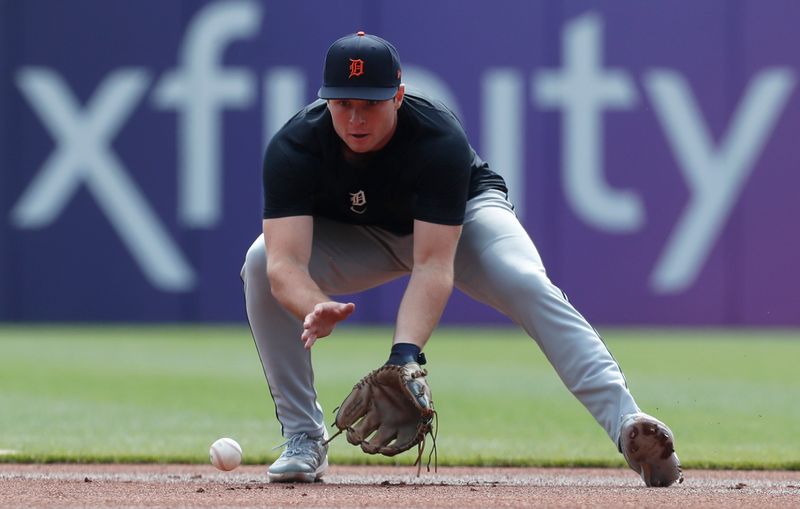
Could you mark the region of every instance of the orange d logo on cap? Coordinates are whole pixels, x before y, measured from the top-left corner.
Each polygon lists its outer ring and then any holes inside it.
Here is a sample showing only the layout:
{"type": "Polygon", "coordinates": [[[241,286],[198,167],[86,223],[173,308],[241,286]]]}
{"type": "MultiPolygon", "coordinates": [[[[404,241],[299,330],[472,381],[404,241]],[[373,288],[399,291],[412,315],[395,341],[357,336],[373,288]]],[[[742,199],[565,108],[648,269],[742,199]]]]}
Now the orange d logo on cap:
{"type": "Polygon", "coordinates": [[[349,69],[350,73],[348,79],[354,77],[360,76],[364,74],[364,61],[361,59],[350,59],[350,64],[349,69]]]}

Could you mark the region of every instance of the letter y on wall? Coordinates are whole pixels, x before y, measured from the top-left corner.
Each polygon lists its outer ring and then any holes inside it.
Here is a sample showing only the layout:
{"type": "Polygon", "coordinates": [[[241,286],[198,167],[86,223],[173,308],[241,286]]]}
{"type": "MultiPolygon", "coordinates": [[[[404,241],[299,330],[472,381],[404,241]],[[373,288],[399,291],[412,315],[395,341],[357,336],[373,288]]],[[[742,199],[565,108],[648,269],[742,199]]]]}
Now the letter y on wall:
{"type": "Polygon", "coordinates": [[[645,86],[687,183],[690,193],[689,203],[672,232],[651,276],[650,284],[654,291],[661,294],[676,294],[688,288],[695,280],[718,238],[780,115],[795,84],[795,78],[790,69],[775,69],[763,70],[753,78],[727,130],[716,148],[687,82],[679,73],[668,70],[653,70],[645,76],[645,86]]]}

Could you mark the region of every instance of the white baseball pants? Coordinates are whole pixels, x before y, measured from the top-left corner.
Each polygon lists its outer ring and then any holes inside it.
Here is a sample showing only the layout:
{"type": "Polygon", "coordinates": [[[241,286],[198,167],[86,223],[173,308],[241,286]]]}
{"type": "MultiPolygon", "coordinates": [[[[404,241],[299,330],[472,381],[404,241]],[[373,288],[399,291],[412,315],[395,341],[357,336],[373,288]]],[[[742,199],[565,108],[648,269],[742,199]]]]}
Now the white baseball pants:
{"type": "MultiPolygon", "coordinates": [[[[618,365],[597,333],[549,279],[537,250],[529,236],[517,219],[504,193],[490,189],[468,201],[463,229],[455,260],[455,285],[469,296],[498,310],[522,327],[537,343],[568,389],[587,409],[617,445],[622,416],[639,411],[618,365]]],[[[310,354],[301,343],[302,323],[284,310],[271,294],[266,272],[265,246],[262,234],[249,248],[242,271],[248,319],[285,437],[304,432],[311,436],[321,436],[325,429],[322,409],[317,400],[310,354]]],[[[368,289],[410,273],[412,266],[412,235],[399,236],[379,228],[344,224],[315,217],[312,255],[309,266],[311,276],[324,292],[330,295],[354,293],[368,289]]]]}

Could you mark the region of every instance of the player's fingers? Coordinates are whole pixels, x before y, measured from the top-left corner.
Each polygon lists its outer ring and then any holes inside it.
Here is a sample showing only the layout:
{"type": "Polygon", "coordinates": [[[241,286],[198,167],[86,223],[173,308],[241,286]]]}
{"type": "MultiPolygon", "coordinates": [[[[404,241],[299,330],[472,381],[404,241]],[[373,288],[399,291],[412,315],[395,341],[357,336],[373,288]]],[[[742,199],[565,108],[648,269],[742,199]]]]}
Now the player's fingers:
{"type": "Polygon", "coordinates": [[[310,350],[314,343],[316,342],[317,336],[312,334],[305,340],[304,347],[306,350],[310,350]]]}
{"type": "Polygon", "coordinates": [[[346,304],[339,304],[335,310],[335,317],[336,321],[340,321],[345,319],[351,315],[355,308],[355,305],[352,303],[348,303],[346,304]]]}

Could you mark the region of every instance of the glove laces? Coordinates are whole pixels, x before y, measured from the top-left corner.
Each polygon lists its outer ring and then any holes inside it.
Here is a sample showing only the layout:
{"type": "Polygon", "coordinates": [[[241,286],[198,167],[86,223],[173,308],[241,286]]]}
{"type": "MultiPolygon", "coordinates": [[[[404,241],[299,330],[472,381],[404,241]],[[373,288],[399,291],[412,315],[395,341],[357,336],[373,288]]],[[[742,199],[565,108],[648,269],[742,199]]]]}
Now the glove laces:
{"type": "Polygon", "coordinates": [[[438,430],[438,414],[434,409],[432,419],[434,423],[428,433],[423,435],[422,439],[418,444],[418,456],[414,464],[417,468],[417,477],[419,477],[421,473],[421,459],[425,448],[426,440],[426,436],[430,433],[432,441],[432,447],[427,462],[426,468],[427,472],[430,472],[431,457],[434,457],[434,473],[438,473],[438,455],[436,441],[438,430]]]}

